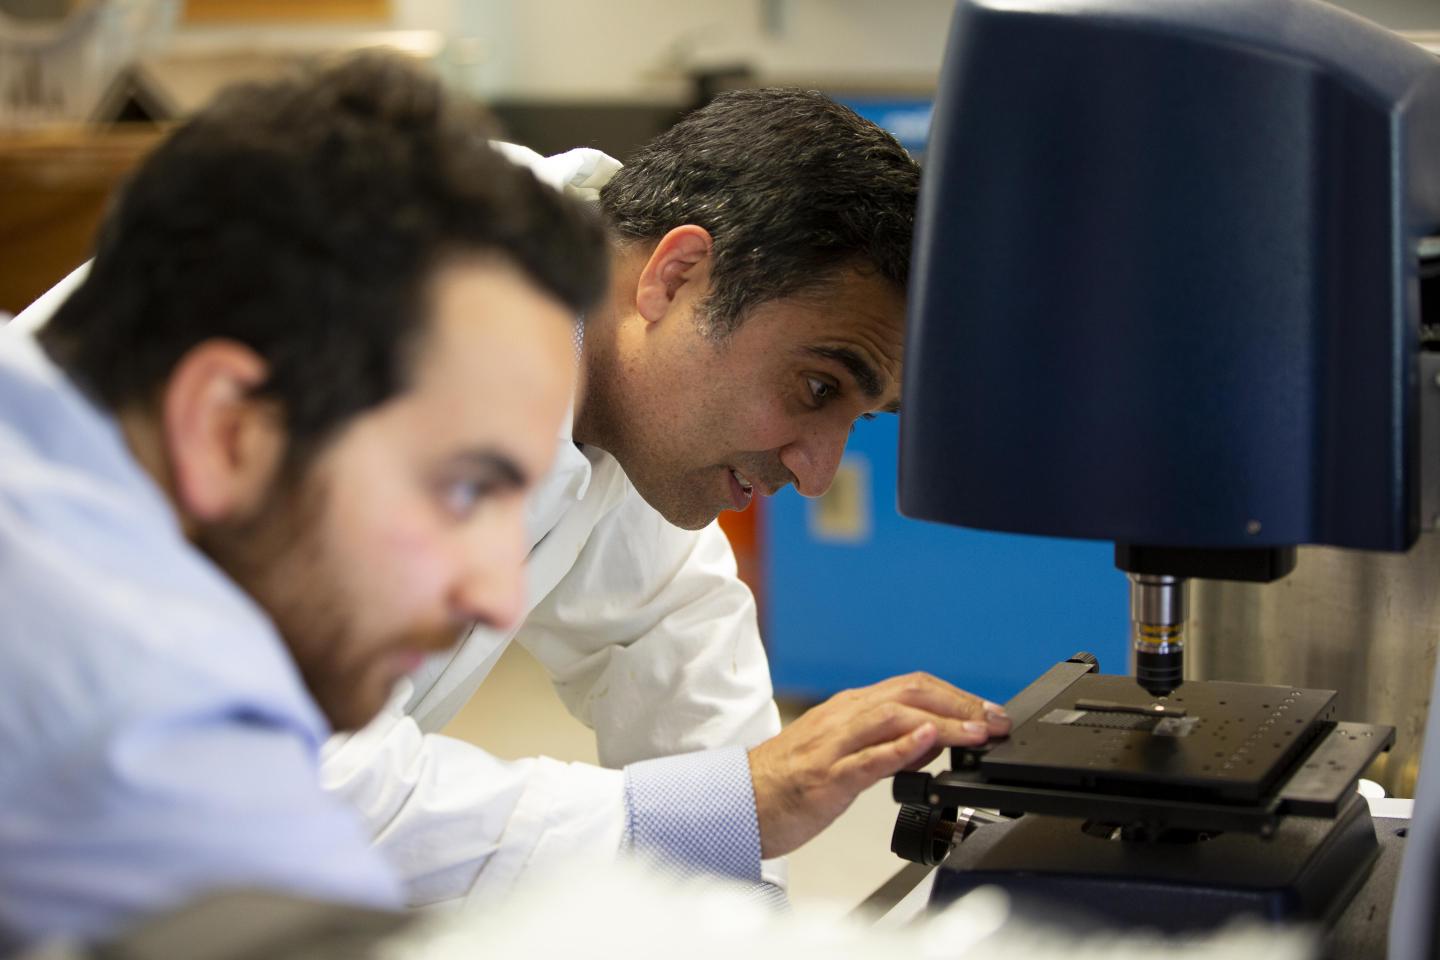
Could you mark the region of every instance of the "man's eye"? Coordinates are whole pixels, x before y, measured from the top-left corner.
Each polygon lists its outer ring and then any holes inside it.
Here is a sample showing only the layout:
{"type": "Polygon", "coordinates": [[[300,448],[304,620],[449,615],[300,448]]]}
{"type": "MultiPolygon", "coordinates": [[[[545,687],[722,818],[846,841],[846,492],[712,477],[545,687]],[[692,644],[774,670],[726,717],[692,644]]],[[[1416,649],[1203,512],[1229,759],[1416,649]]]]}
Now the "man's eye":
{"type": "Polygon", "coordinates": [[[817,404],[822,403],[832,398],[836,392],[836,388],[832,384],[814,377],[807,377],[807,383],[813,399],[817,404]]]}
{"type": "Polygon", "coordinates": [[[467,479],[452,481],[444,485],[441,491],[441,498],[444,509],[454,517],[461,519],[469,516],[489,493],[489,484],[467,479]]]}

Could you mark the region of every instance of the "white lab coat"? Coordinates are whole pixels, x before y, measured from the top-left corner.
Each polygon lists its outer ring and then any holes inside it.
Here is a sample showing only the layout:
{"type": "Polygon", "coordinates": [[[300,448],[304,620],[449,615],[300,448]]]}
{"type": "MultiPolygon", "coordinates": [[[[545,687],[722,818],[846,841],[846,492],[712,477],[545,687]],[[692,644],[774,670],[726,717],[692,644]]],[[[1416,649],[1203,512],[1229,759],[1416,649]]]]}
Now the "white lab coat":
{"type": "MultiPolygon", "coordinates": [[[[615,856],[624,842],[626,819],[623,772],[612,768],[643,759],[737,744],[750,747],[778,733],[779,722],[750,590],[737,578],[734,555],[718,524],[695,533],[671,526],[639,496],[612,456],[573,444],[567,427],[559,438],[555,464],[534,493],[528,508],[527,616],[514,633],[475,628],[450,652],[433,658],[398,690],[387,709],[360,733],[332,738],[323,752],[324,787],[346,798],[367,821],[380,850],[399,873],[414,906],[501,895],[523,874],[585,856],[615,856]],[[506,763],[469,744],[436,734],[472,696],[512,639],[518,641],[546,668],[569,712],[595,730],[601,767],[537,758],[506,763]]],[[[504,152],[559,190],[591,200],[620,165],[599,151],[582,149],[546,159],[526,149],[504,144],[504,152]]],[[[31,330],[40,326],[84,275],[82,267],[14,321],[31,330]]],[[[766,864],[765,879],[783,885],[783,864],[766,864]]]]}

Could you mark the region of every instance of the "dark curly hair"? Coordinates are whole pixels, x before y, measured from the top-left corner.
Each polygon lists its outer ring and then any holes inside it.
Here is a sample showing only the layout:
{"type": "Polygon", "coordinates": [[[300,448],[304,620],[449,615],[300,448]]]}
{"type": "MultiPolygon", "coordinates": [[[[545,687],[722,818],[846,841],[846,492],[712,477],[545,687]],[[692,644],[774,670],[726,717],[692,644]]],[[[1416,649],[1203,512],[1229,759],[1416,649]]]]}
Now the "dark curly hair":
{"type": "Polygon", "coordinates": [[[646,144],[601,191],[602,210],[614,235],[622,241],[656,241],[676,225],[695,224],[705,228],[714,238],[711,290],[700,319],[713,337],[722,338],[735,330],[754,306],[823,284],[846,267],[871,272],[903,289],[906,282],[919,180],[919,166],[890,134],[818,92],[776,88],[725,93],[646,144]]]}
{"type": "Polygon", "coordinates": [[[493,256],[512,265],[578,314],[596,301],[606,282],[605,235],[596,217],[488,147],[489,121],[477,106],[445,90],[436,78],[398,57],[370,52],[302,77],[230,88],[165,141],[141,166],[106,219],[88,277],[40,333],[47,352],[98,402],[112,410],[150,401],[186,351],[208,338],[231,338],[253,348],[268,363],[268,378],[258,392],[280,402],[289,436],[291,466],[306,459],[350,418],[398,393],[407,385],[415,345],[427,326],[426,284],[443,263],[462,256],[493,256]]]}

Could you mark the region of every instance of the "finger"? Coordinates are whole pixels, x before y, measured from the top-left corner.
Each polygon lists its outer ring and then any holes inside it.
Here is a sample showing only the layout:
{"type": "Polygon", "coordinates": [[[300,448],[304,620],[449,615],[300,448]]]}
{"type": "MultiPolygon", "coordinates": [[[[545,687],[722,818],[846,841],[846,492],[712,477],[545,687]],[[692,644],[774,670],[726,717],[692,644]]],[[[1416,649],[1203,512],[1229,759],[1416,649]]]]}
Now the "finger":
{"type": "Polygon", "coordinates": [[[909,768],[936,750],[938,731],[934,724],[926,723],[895,739],[869,747],[845,758],[834,769],[836,783],[852,797],[885,777],[909,768]]]}
{"type": "Polygon", "coordinates": [[[1012,730],[1012,721],[1003,706],[987,700],[982,702],[985,712],[985,720],[991,736],[1005,736],[1012,730]]]}
{"type": "Polygon", "coordinates": [[[939,716],[986,723],[991,735],[1005,735],[1011,728],[1009,717],[1000,705],[982,699],[929,674],[918,672],[882,681],[865,690],[870,703],[896,700],[939,716]]]}
{"type": "Polygon", "coordinates": [[[944,748],[936,746],[931,748],[924,756],[903,768],[904,770],[913,771],[920,770],[926,767],[944,752],[944,748]]]}
{"type": "Polygon", "coordinates": [[[927,688],[946,693],[953,697],[979,703],[979,698],[947,681],[932,674],[922,671],[915,671],[910,673],[891,677],[874,684],[871,688],[889,691],[917,687],[927,688]]]}
{"type": "Polygon", "coordinates": [[[894,740],[926,724],[934,726],[937,731],[937,740],[941,746],[976,746],[987,741],[990,735],[986,722],[968,721],[939,715],[895,701],[888,701],[873,705],[852,717],[839,728],[841,732],[835,742],[836,758],[859,752],[872,746],[894,740]]]}

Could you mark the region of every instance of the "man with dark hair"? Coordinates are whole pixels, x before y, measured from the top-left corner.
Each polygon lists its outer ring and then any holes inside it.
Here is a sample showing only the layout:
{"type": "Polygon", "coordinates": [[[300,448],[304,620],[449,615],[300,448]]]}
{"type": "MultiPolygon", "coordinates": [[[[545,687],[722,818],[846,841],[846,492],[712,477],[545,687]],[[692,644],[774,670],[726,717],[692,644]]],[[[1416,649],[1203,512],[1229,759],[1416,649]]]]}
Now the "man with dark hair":
{"type": "Polygon", "coordinates": [[[389,58],[363,57],[312,79],[233,89],[176,132],[144,163],[107,221],[90,272],[36,340],[0,329],[0,818],[0,951],[48,935],[89,937],[217,887],[264,886],[330,899],[399,906],[400,887],[349,811],[320,789],[317,753],[328,734],[370,721],[400,677],[471,622],[507,629],[522,609],[523,495],[547,469],[574,388],[573,323],[605,286],[604,235],[593,217],[487,147],[481,117],[425,76],[389,58]]]}
{"type": "Polygon", "coordinates": [[[725,95],[651,142],[601,190],[601,207],[621,250],[620,271],[703,271],[704,291],[688,307],[694,329],[715,348],[698,356],[688,375],[665,369],[666,387],[649,381],[632,361],[635,348],[623,330],[597,343],[588,360],[592,383],[576,429],[615,456],[644,498],[674,524],[699,530],[726,507],[743,508],[757,486],[768,495],[792,482],[803,495],[818,496],[829,485],[853,420],[898,410],[901,325],[918,178],[917,165],[887,133],[819,94],[790,90],[761,90],[725,95]],[[712,395],[705,407],[687,410],[683,396],[706,378],[712,395]],[[663,417],[636,415],[640,396],[653,408],[658,393],[669,392],[663,417]],[[766,341],[751,355],[744,349],[762,334],[766,341]],[[752,431],[742,436],[716,418],[752,431]],[[808,332],[797,329],[808,318],[817,321],[808,332]],[[798,349],[797,356],[778,356],[786,346],[798,349]],[[742,327],[767,328],[753,338],[742,327]],[[760,383],[767,374],[786,383],[760,383]]]}
{"type": "Polygon", "coordinates": [[[511,632],[479,624],[453,652],[431,658],[374,725],[326,746],[325,781],[363,812],[381,848],[404,876],[411,903],[426,904],[504,892],[524,871],[637,842],[689,867],[781,883],[778,865],[762,871],[760,859],[792,851],[825,826],[876,778],[933,756],[938,743],[977,743],[1009,729],[1002,711],[928,675],[911,675],[838,696],[781,732],[752,601],[715,517],[792,483],[803,495],[821,495],[833,478],[854,420],[898,408],[905,281],[919,174],[916,164],[890,135],[816,92],[759,90],[724,95],[642,148],[627,167],[584,148],[547,159],[516,146],[503,149],[555,187],[600,205],[612,239],[609,294],[582,318],[583,386],[551,471],[532,498],[527,532],[529,585],[523,625],[511,632]],[[512,638],[527,648],[547,670],[568,709],[596,732],[603,769],[540,758],[507,764],[437,733],[471,697],[512,638]]]}

